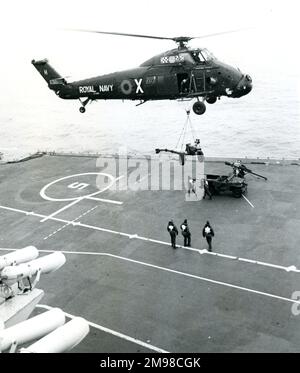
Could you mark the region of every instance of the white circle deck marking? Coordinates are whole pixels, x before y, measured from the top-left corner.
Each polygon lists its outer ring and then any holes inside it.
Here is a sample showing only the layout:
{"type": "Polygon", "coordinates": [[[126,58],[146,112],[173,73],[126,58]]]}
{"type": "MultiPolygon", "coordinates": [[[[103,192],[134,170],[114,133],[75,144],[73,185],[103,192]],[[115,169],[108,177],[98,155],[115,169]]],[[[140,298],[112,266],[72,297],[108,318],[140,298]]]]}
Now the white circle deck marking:
{"type": "Polygon", "coordinates": [[[112,175],[104,173],[90,172],[91,173],[86,173],[76,174],[60,178],[48,184],[41,189],[40,194],[40,195],[43,199],[56,202],[61,201],[74,201],[91,197],[95,196],[105,191],[111,187],[115,181],[116,180],[112,175]],[[110,184],[103,189],[93,193],[78,197],[70,198],[55,198],[51,197],[46,194],[46,190],[53,185],[61,181],[72,178],[81,176],[85,176],[88,175],[95,175],[107,177],[110,179],[110,184]]]}

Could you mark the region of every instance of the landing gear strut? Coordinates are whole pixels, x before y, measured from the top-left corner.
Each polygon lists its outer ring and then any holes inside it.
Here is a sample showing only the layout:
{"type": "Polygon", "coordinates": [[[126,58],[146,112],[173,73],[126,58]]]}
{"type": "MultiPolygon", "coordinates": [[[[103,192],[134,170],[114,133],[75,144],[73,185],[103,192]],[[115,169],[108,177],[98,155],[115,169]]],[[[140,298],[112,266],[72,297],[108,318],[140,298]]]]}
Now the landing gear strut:
{"type": "Polygon", "coordinates": [[[92,100],[88,98],[84,101],[82,101],[79,99],[82,105],[79,109],[80,113],[85,113],[86,109],[85,110],[85,106],[92,100]]]}
{"type": "Polygon", "coordinates": [[[204,114],[206,110],[206,106],[205,106],[204,102],[200,101],[198,101],[193,104],[193,110],[195,114],[200,115],[204,114]]]}

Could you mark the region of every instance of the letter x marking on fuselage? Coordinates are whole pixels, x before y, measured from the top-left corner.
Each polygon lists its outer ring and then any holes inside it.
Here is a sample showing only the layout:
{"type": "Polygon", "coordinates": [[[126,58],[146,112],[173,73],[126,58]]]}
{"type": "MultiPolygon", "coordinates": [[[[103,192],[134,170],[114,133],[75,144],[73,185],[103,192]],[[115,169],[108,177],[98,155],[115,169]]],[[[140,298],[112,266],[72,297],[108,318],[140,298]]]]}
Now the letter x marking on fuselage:
{"type": "Polygon", "coordinates": [[[144,93],[144,92],[141,86],[142,81],[142,77],[141,79],[137,80],[139,79],[134,79],[135,82],[137,86],[136,91],[136,93],[140,93],[138,92],[144,93]]]}

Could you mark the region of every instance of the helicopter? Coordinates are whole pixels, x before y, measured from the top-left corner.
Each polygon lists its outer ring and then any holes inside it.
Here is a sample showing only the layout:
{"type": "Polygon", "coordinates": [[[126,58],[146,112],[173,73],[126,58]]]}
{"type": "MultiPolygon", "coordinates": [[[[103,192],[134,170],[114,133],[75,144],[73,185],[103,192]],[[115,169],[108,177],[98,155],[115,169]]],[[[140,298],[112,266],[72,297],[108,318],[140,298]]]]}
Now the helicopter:
{"type": "MultiPolygon", "coordinates": [[[[50,90],[55,92],[61,99],[79,99],[82,106],[78,109],[82,114],[86,111],[85,106],[95,100],[119,99],[124,100],[140,100],[137,106],[151,100],[188,100],[196,99],[193,108],[194,113],[198,115],[204,114],[206,110],[205,102],[212,105],[223,96],[234,98],[239,98],[249,93],[252,89],[252,80],[249,74],[244,74],[238,69],[221,62],[206,48],[192,48],[187,45],[189,41],[198,37],[167,37],[109,32],[76,29],[72,31],[89,32],[103,34],[167,40],[175,41],[177,48],[159,54],[149,59],[136,68],[68,83],[49,63],[47,59],[30,61],[46,81],[50,90]]],[[[238,30],[202,36],[200,38],[238,31],[238,30]]]]}

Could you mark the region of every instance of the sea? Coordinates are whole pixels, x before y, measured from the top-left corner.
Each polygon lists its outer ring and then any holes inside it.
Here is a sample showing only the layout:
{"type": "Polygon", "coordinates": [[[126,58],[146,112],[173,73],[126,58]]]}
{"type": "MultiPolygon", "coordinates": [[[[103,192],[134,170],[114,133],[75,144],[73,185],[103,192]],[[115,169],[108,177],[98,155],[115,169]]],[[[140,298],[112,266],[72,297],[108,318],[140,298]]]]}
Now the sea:
{"type": "Polygon", "coordinates": [[[93,102],[86,107],[87,111],[83,114],[79,113],[80,101],[60,99],[51,91],[32,65],[28,63],[28,69],[32,69],[28,75],[16,74],[12,83],[9,76],[4,77],[0,106],[0,151],[4,160],[16,160],[38,151],[74,153],[95,153],[108,154],[127,151],[130,155],[154,154],[156,148],[178,149],[186,143],[192,142],[195,137],[200,139],[203,152],[207,157],[237,157],[285,159],[300,159],[300,96],[298,86],[298,77],[292,70],[282,74],[259,70],[253,76],[253,91],[240,99],[223,98],[212,105],[207,104],[207,109],[204,115],[198,116],[191,111],[184,139],[180,137],[188,120],[187,113],[194,101],[150,101],[138,106],[136,101],[101,101],[93,102]]]}

